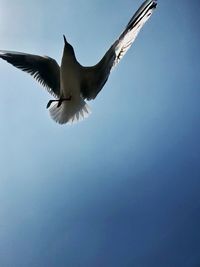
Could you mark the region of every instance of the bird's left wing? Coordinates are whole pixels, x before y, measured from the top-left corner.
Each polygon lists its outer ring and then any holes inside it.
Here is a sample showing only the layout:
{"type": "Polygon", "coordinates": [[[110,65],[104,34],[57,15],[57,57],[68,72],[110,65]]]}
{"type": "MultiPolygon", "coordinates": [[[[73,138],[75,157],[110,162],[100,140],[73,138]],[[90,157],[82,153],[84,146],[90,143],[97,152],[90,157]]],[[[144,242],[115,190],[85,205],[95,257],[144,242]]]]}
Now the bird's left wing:
{"type": "Polygon", "coordinates": [[[52,58],[45,56],[44,57],[25,53],[17,52],[6,51],[0,50],[0,58],[1,58],[16,67],[30,74],[31,75],[48,90],[48,92],[55,96],[55,97],[59,97],[60,95],[60,68],[57,62],[52,58]]]}

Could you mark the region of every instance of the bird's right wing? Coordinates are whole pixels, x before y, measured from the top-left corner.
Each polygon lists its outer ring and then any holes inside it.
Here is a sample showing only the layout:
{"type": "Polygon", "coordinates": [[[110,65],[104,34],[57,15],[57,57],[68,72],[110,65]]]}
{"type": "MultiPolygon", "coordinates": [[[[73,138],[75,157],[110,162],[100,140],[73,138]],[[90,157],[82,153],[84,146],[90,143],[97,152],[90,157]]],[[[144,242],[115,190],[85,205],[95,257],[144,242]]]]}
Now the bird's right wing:
{"type": "Polygon", "coordinates": [[[83,97],[89,100],[95,98],[101,90],[106,82],[110,74],[111,69],[117,64],[118,64],[121,59],[125,54],[131,46],[138,34],[141,29],[147,20],[149,19],[157,5],[156,0],[146,0],[141,6],[131,19],[125,29],[119,37],[114,43],[108,50],[104,56],[98,64],[92,67],[82,67],[82,77],[83,77],[82,81],[81,90],[83,97]]]}
{"type": "Polygon", "coordinates": [[[25,53],[17,52],[6,51],[0,50],[0,58],[1,58],[16,67],[30,74],[31,75],[48,90],[48,92],[55,96],[55,97],[59,97],[60,95],[60,68],[57,62],[53,59],[49,57],[45,56],[44,57],[25,53]]]}
{"type": "Polygon", "coordinates": [[[113,68],[116,64],[120,63],[119,62],[129,49],[136,38],[141,29],[149,18],[150,18],[153,12],[157,5],[157,4],[156,0],[146,0],[140,7],[130,20],[125,29],[119,37],[110,48],[111,51],[115,52],[115,59],[113,63],[113,68]]]}

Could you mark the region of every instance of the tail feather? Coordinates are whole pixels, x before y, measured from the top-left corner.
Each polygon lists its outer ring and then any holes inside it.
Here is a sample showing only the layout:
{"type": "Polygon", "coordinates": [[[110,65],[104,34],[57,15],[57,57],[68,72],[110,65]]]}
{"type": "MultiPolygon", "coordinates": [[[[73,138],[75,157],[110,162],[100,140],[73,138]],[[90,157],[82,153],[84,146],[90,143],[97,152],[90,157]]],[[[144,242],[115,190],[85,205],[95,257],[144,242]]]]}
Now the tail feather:
{"type": "Polygon", "coordinates": [[[71,123],[71,124],[77,122],[78,122],[86,118],[90,115],[91,111],[90,108],[85,101],[81,98],[80,99],[68,101],[63,101],[61,105],[58,107],[57,108],[57,103],[49,109],[50,115],[53,120],[60,124],[71,123]]]}

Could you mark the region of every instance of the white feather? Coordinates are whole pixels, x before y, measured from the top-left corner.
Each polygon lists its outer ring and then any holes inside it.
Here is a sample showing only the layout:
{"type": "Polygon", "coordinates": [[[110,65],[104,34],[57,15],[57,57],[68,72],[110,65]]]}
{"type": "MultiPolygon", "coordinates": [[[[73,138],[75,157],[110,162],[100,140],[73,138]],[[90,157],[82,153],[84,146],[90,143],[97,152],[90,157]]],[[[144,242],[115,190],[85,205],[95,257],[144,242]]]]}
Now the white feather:
{"type": "Polygon", "coordinates": [[[83,99],[83,98],[79,97],[81,98],[69,101],[63,101],[61,105],[58,107],[57,108],[57,103],[49,109],[50,115],[53,120],[60,124],[69,123],[73,123],[78,122],[88,117],[91,113],[90,107],[88,105],[83,99]]]}

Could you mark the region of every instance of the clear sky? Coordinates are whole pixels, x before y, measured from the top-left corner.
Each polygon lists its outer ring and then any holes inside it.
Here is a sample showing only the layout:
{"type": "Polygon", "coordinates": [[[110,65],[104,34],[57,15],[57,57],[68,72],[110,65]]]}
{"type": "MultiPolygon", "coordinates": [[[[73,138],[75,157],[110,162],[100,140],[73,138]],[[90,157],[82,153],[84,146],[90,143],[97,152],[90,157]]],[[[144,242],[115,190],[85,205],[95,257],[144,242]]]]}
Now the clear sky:
{"type": "MultiPolygon", "coordinates": [[[[107,83],[95,101],[89,103],[92,109],[92,115],[86,120],[73,126],[65,125],[61,126],[52,121],[45,107],[51,96],[36,82],[29,75],[0,60],[0,119],[1,123],[0,154],[0,267],[7,267],[138,267],[196,267],[200,265],[200,141],[200,104],[200,62],[199,58],[200,38],[199,34],[200,16],[200,0],[173,0],[164,1],[160,0],[156,11],[140,33],[135,43],[112,73],[107,83]]],[[[96,63],[122,31],[132,15],[143,0],[88,0],[34,1],[18,0],[14,1],[0,0],[0,49],[11,50],[52,56],[60,63],[63,46],[63,33],[74,47],[78,60],[84,65],[91,65],[96,63]]]]}

